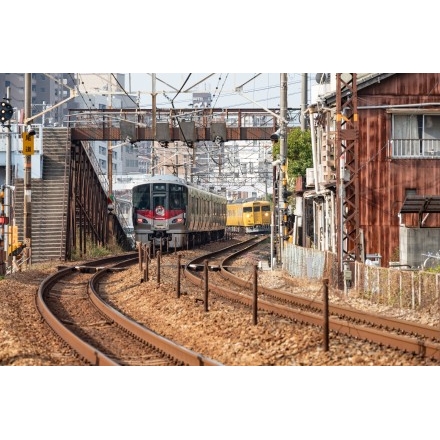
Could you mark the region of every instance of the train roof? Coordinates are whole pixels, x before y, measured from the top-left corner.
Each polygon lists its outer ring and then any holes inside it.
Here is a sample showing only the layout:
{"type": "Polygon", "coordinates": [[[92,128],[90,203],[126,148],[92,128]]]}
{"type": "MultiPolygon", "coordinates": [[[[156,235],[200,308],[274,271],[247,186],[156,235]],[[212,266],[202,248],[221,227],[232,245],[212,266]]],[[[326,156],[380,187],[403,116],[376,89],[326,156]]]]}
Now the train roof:
{"type": "Polygon", "coordinates": [[[205,187],[196,184],[192,182],[189,182],[182,178],[172,174],[160,174],[162,175],[145,176],[144,180],[140,182],[132,187],[133,188],[143,185],[160,182],[165,183],[175,183],[183,185],[189,188],[193,188],[203,193],[216,197],[223,199],[226,203],[226,198],[224,195],[211,191],[205,187]]]}
{"type": "Polygon", "coordinates": [[[228,204],[241,204],[253,202],[264,202],[271,203],[261,198],[255,197],[251,197],[249,198],[245,198],[228,201],[228,204]]]}
{"type": "Polygon", "coordinates": [[[170,174],[162,174],[158,175],[150,176],[145,176],[144,180],[139,184],[145,184],[153,182],[157,182],[176,183],[187,184],[187,183],[184,179],[174,175],[170,174]]]}

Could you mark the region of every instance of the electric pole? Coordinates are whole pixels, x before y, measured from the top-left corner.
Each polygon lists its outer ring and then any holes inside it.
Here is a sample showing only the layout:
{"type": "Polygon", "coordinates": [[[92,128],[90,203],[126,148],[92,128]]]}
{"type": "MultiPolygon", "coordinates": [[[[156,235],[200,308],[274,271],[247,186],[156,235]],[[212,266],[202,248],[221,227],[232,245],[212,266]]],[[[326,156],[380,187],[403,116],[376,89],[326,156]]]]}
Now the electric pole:
{"type": "MultiPolygon", "coordinates": [[[[26,246],[24,253],[26,257],[26,265],[32,262],[30,259],[31,255],[31,242],[32,220],[32,215],[31,211],[32,207],[31,202],[31,168],[32,158],[31,154],[25,154],[27,153],[25,149],[24,142],[25,137],[23,137],[24,170],[24,229],[24,243],[26,246]]],[[[25,73],[25,90],[24,113],[24,121],[31,121],[31,94],[32,90],[31,77],[31,73],[25,73]]]]}
{"type": "MultiPolygon", "coordinates": [[[[108,197],[112,199],[112,182],[113,176],[112,178],[113,159],[112,161],[113,155],[113,151],[111,147],[112,144],[111,141],[108,141],[107,150],[107,166],[108,188],[108,197]]],[[[108,108],[112,110],[112,76],[110,72],[108,81],[109,83],[108,108]]]]}
{"type": "Polygon", "coordinates": [[[300,74],[302,78],[301,87],[301,98],[300,113],[301,131],[305,131],[307,127],[307,122],[305,112],[306,108],[307,110],[308,99],[307,95],[308,83],[307,79],[309,74],[305,73],[300,74]]]}
{"type": "Polygon", "coordinates": [[[154,176],[154,169],[156,164],[155,161],[155,153],[156,133],[157,129],[156,122],[156,74],[152,72],[152,120],[153,138],[151,152],[151,176],[154,176]]]}
{"type": "Polygon", "coordinates": [[[283,244],[285,233],[284,231],[287,219],[287,202],[286,198],[287,190],[287,112],[287,73],[280,73],[280,139],[280,168],[278,184],[278,223],[279,231],[278,229],[279,239],[279,263],[282,264],[282,258],[283,244]]]}
{"type": "MultiPolygon", "coordinates": [[[[9,225],[6,226],[4,239],[5,243],[6,258],[9,266],[11,262],[9,256],[9,247],[11,244],[11,250],[13,250],[13,244],[11,238],[12,237],[11,230],[13,233],[13,225],[14,223],[11,218],[11,199],[12,201],[11,192],[11,129],[10,122],[9,120],[6,126],[8,131],[6,139],[6,159],[5,163],[6,167],[5,174],[5,213],[9,220],[9,225]]],[[[10,88],[9,85],[6,89],[6,97],[8,103],[10,99],[10,88]]]]}
{"type": "Polygon", "coordinates": [[[357,73],[336,73],[336,107],[337,119],[336,144],[338,148],[337,183],[338,181],[337,201],[339,230],[338,235],[338,257],[340,270],[344,271],[350,262],[360,261],[362,257],[359,220],[359,125],[358,116],[357,73]]]}

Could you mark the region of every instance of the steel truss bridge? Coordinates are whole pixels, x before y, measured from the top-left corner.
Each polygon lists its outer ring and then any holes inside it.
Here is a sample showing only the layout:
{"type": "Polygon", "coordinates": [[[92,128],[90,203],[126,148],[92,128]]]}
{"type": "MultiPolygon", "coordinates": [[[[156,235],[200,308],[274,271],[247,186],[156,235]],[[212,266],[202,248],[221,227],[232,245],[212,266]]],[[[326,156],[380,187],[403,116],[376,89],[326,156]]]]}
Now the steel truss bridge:
{"type": "Polygon", "coordinates": [[[264,140],[277,140],[272,137],[279,128],[279,109],[238,109],[234,110],[209,108],[191,109],[117,109],[87,110],[78,109],[69,111],[69,123],[72,141],[124,141],[128,139],[133,143],[140,141],[157,141],[163,144],[176,141],[186,142],[191,147],[194,142],[203,141],[264,140]]]}

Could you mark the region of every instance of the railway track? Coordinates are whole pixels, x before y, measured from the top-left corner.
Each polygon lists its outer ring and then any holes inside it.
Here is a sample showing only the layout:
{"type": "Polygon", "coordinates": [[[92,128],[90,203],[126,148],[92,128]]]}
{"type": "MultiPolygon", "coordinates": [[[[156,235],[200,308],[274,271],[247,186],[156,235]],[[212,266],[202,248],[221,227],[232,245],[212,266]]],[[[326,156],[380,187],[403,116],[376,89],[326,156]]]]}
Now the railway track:
{"type": "MultiPolygon", "coordinates": [[[[232,247],[212,254],[197,258],[188,264],[186,270],[186,275],[191,282],[232,301],[253,309],[255,322],[257,313],[263,311],[309,325],[320,326],[336,333],[363,340],[435,360],[440,360],[440,330],[431,326],[422,325],[412,321],[407,321],[336,305],[328,304],[324,297],[325,285],[323,283],[323,300],[313,299],[291,293],[282,289],[259,285],[256,265],[244,267],[233,266],[235,261],[259,243],[255,242],[232,247]],[[202,274],[201,267],[205,268],[202,274]]],[[[208,297],[205,291],[205,302],[208,297]]]]}
{"type": "Polygon", "coordinates": [[[36,301],[37,308],[48,325],[89,365],[107,365],[111,366],[124,365],[166,366],[172,365],[214,366],[221,364],[200,354],[187,349],[133,321],[103,301],[99,295],[99,284],[105,282],[106,274],[123,270],[128,265],[138,263],[138,253],[98,260],[81,266],[63,268],[43,281],[38,290],[36,301]]]}

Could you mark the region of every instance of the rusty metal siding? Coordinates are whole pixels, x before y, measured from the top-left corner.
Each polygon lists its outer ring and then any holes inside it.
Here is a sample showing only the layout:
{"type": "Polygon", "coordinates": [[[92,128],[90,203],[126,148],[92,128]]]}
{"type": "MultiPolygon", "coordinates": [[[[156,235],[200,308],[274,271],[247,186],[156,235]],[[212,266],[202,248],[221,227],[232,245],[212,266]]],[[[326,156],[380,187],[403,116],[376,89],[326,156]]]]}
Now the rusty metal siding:
{"type": "MultiPolygon", "coordinates": [[[[376,96],[379,100],[381,104],[386,104],[385,99],[394,97],[394,104],[403,104],[408,103],[411,97],[415,98],[415,102],[436,102],[435,96],[440,97],[440,73],[398,73],[381,81],[371,85],[364,89],[359,90],[358,95],[360,98],[364,94],[369,97],[376,96]]],[[[359,106],[364,105],[363,100],[359,100],[359,106]]]]}
{"type": "MultiPolygon", "coordinates": [[[[359,184],[360,191],[359,224],[364,233],[366,254],[379,253],[382,257],[382,264],[386,267],[399,245],[399,219],[398,214],[405,198],[405,189],[416,188],[418,194],[440,195],[440,159],[392,159],[389,155],[388,144],[392,135],[391,115],[387,111],[386,106],[426,103],[440,104],[440,73],[413,73],[409,74],[398,74],[358,91],[359,113],[359,184]]],[[[423,226],[432,227],[440,227],[440,215],[431,213],[423,226]]],[[[418,226],[418,214],[407,214],[400,220],[410,226],[418,226]]]]}

